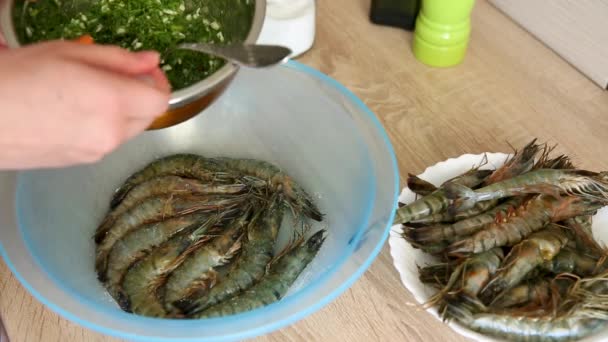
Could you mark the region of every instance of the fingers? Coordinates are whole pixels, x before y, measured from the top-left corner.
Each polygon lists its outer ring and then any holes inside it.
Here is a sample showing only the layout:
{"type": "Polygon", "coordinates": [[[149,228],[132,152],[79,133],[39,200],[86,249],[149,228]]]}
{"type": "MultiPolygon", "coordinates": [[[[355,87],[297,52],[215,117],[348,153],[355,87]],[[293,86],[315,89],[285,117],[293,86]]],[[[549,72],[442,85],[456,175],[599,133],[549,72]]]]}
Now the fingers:
{"type": "MultiPolygon", "coordinates": [[[[53,56],[66,64],[83,67],[83,73],[75,71],[71,78],[72,82],[76,83],[79,78],[83,78],[83,82],[91,84],[88,90],[99,104],[91,107],[91,98],[81,97],[82,103],[90,102],[87,107],[100,112],[98,116],[107,115],[112,115],[102,120],[112,121],[114,126],[121,126],[117,139],[128,139],[140,133],[148,127],[153,121],[167,110],[170,97],[170,84],[159,66],[160,55],[156,52],[141,52],[133,53],[115,46],[91,45],[65,41],[41,43],[31,47],[30,54],[44,53],[48,57],[53,56]]],[[[111,142],[106,145],[111,146],[111,142]]]]}
{"type": "Polygon", "coordinates": [[[121,107],[125,113],[130,118],[153,118],[161,114],[167,110],[170,96],[169,93],[150,86],[140,80],[132,79],[123,79],[115,85],[115,91],[120,95],[121,107]]]}
{"type": "Polygon", "coordinates": [[[167,92],[171,91],[169,82],[159,66],[160,60],[160,56],[158,52],[152,51],[130,52],[117,46],[106,45],[86,44],[74,41],[50,41],[24,47],[18,50],[24,55],[32,54],[37,55],[43,54],[60,58],[69,62],[78,62],[92,67],[117,73],[135,76],[147,82],[162,91],[167,92]]]}
{"type": "Polygon", "coordinates": [[[114,46],[88,45],[75,45],[77,46],[63,51],[62,56],[96,67],[105,69],[116,72],[134,75],[146,73],[151,71],[159,67],[160,59],[159,53],[154,51],[131,52],[114,46]]]}
{"type": "Polygon", "coordinates": [[[170,84],[164,73],[159,69],[157,68],[146,74],[137,76],[137,78],[146,83],[150,85],[155,87],[161,91],[166,92],[170,92],[171,90],[170,84]]]}
{"type": "Polygon", "coordinates": [[[55,41],[37,44],[36,48],[43,49],[47,53],[55,54],[59,57],[86,64],[95,67],[121,73],[133,75],[144,74],[158,68],[160,61],[160,56],[158,52],[152,51],[131,52],[118,46],[94,44],[83,44],[75,42],[65,41],[55,41]]]}
{"type": "Polygon", "coordinates": [[[154,51],[130,52],[127,50],[115,46],[93,45],[69,43],[70,48],[62,50],[62,56],[94,67],[101,68],[111,71],[131,75],[135,75],[140,79],[146,82],[164,92],[170,92],[170,85],[166,77],[159,67],[160,59],[159,53],[154,51]]]}
{"type": "MultiPolygon", "coordinates": [[[[170,92],[135,77],[118,73],[105,69],[100,69],[89,65],[63,60],[68,65],[74,65],[70,73],[62,72],[66,80],[64,85],[80,83],[89,85],[86,89],[72,88],[66,91],[74,94],[71,107],[80,109],[80,111],[90,113],[93,126],[98,127],[98,131],[106,130],[105,134],[110,141],[100,146],[102,152],[106,152],[115,147],[113,143],[118,144],[140,133],[148,127],[156,118],[165,113],[169,106],[170,92]]],[[[68,70],[65,66],[62,70],[68,70]]]]}
{"type": "Polygon", "coordinates": [[[128,123],[127,127],[125,131],[125,142],[145,131],[151,124],[153,120],[145,119],[131,119],[128,123]]]}
{"type": "Polygon", "coordinates": [[[146,129],[153,120],[167,110],[170,93],[170,85],[166,77],[159,67],[160,57],[158,53],[153,51],[147,51],[133,53],[115,46],[87,45],[81,43],[75,45],[70,43],[70,49],[64,50],[64,56],[95,68],[100,68],[111,72],[137,76],[132,78],[111,75],[116,82],[114,89],[119,95],[121,114],[128,118],[127,139],[146,129]]]}
{"type": "Polygon", "coordinates": [[[160,89],[156,86],[151,86],[147,83],[134,78],[129,78],[124,76],[120,77],[113,75],[108,75],[107,81],[115,95],[116,102],[115,107],[117,112],[116,115],[123,116],[126,123],[125,133],[128,139],[144,130],[152,123],[152,121],[167,111],[170,95],[166,90],[160,89]]]}

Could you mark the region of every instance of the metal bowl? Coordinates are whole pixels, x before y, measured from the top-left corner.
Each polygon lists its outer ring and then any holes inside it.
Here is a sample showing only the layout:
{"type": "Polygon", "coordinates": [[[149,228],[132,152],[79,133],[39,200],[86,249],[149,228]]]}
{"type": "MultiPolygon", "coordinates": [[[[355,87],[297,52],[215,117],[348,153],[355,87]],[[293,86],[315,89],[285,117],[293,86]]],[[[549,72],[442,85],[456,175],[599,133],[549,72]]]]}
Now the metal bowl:
{"type": "MultiPolygon", "coordinates": [[[[216,100],[228,86],[238,71],[239,67],[232,63],[226,63],[224,66],[211,75],[200,81],[188,87],[172,92],[169,102],[169,110],[154,120],[147,130],[151,130],[169,127],[178,124],[191,118],[198,114],[216,100]]],[[[0,31],[5,38],[9,48],[16,48],[20,47],[14,27],[11,14],[14,2],[14,0],[4,0],[0,2],[0,31]]],[[[264,21],[266,9],[266,0],[255,0],[254,16],[250,30],[245,40],[246,43],[256,43],[261,31],[264,21]]]]}

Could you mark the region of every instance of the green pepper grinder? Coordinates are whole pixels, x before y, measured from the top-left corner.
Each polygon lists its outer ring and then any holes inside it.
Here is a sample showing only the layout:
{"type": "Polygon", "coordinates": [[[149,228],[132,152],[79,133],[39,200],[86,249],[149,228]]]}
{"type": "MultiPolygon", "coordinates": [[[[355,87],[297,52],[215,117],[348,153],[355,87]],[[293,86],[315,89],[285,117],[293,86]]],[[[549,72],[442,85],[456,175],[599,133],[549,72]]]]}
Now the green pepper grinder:
{"type": "Polygon", "coordinates": [[[417,59],[426,64],[435,67],[447,67],[459,64],[464,58],[468,45],[471,29],[470,16],[475,0],[422,0],[422,6],[417,18],[413,41],[413,53],[417,59]]]}

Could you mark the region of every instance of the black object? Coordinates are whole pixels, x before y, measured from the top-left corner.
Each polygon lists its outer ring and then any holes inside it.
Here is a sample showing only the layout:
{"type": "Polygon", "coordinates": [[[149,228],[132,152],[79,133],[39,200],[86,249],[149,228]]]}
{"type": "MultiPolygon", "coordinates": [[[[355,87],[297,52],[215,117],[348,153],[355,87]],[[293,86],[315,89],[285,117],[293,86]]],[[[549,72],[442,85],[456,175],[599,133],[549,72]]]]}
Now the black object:
{"type": "Polygon", "coordinates": [[[420,4],[421,0],[371,0],[370,19],[375,24],[402,28],[406,30],[414,30],[416,18],[420,8],[420,4]]]}

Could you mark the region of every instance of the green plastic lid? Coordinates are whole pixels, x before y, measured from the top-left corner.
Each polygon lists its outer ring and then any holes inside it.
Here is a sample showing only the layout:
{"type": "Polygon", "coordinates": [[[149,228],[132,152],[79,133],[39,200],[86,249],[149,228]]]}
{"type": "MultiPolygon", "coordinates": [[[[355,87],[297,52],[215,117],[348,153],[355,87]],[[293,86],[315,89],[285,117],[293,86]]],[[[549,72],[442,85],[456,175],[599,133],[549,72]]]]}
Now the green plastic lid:
{"type": "Polygon", "coordinates": [[[465,56],[469,41],[471,28],[470,19],[470,15],[475,0],[423,0],[421,9],[417,17],[413,43],[413,52],[416,58],[425,64],[436,67],[447,67],[456,65],[462,62],[465,56]]]}

